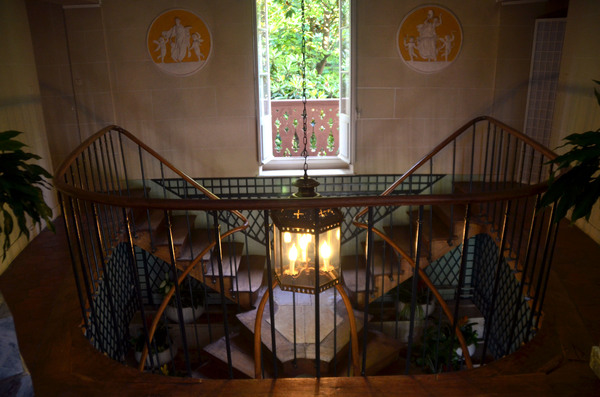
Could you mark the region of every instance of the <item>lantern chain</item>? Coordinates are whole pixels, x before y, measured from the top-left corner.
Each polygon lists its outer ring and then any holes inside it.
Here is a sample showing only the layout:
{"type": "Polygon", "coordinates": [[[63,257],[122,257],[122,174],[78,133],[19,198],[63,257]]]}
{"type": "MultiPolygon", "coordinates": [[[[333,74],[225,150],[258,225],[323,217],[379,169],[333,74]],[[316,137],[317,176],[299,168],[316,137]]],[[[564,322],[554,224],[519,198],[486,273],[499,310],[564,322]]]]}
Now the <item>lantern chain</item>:
{"type": "Polygon", "coordinates": [[[302,59],[301,69],[302,77],[302,95],[303,111],[302,115],[303,119],[303,150],[301,154],[304,158],[304,178],[308,178],[307,172],[308,168],[307,159],[308,155],[307,148],[307,108],[306,85],[306,38],[305,15],[305,0],[301,0],[302,19],[302,41],[301,45],[302,59]]]}

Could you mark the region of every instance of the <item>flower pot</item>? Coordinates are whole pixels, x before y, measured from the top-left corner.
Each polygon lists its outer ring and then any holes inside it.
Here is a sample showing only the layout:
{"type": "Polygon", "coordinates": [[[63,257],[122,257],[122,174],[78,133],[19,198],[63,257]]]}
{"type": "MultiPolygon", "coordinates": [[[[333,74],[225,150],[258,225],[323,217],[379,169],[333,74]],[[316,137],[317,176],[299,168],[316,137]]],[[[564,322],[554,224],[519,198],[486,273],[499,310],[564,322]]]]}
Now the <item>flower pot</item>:
{"type": "MultiPolygon", "coordinates": [[[[182,309],[183,323],[192,323],[204,313],[204,307],[200,306],[195,308],[189,307],[183,307],[182,309]]],[[[173,322],[177,323],[179,320],[177,307],[169,305],[165,309],[165,314],[168,319],[173,322]]]]}
{"type": "MultiPolygon", "coordinates": [[[[468,345],[467,347],[469,355],[471,358],[474,354],[476,349],[476,344],[473,343],[473,344],[468,345]]],[[[455,351],[456,353],[459,357],[463,357],[463,352],[461,347],[457,347],[455,351]]]]}
{"type": "MultiPolygon", "coordinates": [[[[420,320],[424,319],[429,316],[432,315],[436,307],[436,302],[433,297],[430,302],[422,304],[417,304],[415,308],[415,320],[420,320]]],[[[398,307],[399,313],[409,316],[410,314],[410,302],[400,302],[398,307]]]]}
{"type": "MultiPolygon", "coordinates": [[[[409,339],[410,327],[410,321],[397,321],[397,341],[404,343],[408,343],[409,339]]],[[[422,340],[423,331],[425,327],[425,322],[418,319],[414,321],[413,336],[413,343],[418,343],[422,340]]],[[[395,335],[396,327],[394,324],[391,328],[392,328],[392,335],[396,336],[395,335]]]]}
{"type": "MultiPolygon", "coordinates": [[[[159,367],[171,361],[172,358],[170,348],[165,350],[157,353],[152,353],[152,358],[155,368],[159,367]]],[[[142,352],[136,351],[135,354],[136,361],[139,363],[140,361],[142,352]]],[[[151,361],[149,356],[146,357],[145,365],[149,367],[151,366],[151,361]]]]}

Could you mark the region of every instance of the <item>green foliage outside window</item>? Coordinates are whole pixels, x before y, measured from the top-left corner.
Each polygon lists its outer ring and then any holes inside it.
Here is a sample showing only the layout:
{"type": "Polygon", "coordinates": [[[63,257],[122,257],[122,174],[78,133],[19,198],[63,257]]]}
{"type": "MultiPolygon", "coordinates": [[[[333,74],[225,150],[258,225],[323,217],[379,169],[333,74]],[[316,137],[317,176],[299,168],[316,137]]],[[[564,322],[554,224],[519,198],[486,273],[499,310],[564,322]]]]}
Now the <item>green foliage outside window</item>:
{"type": "MultiPolygon", "coordinates": [[[[306,58],[306,94],[308,99],[339,98],[339,12],[337,0],[305,0],[306,58]]],[[[302,99],[302,21],[301,0],[271,0],[269,10],[270,63],[271,99],[302,99]]]]}

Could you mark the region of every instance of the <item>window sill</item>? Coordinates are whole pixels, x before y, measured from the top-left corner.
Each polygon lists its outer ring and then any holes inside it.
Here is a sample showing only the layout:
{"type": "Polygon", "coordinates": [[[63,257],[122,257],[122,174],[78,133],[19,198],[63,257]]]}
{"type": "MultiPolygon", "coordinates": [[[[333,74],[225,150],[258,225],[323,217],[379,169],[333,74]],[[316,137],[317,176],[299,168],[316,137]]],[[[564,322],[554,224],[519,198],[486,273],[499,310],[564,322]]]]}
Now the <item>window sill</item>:
{"type": "MultiPolygon", "coordinates": [[[[302,176],[304,173],[303,168],[304,162],[304,158],[278,158],[265,162],[259,169],[259,176],[302,176]]],[[[352,165],[338,158],[331,158],[327,159],[321,158],[308,158],[308,172],[309,176],[338,175],[352,175],[354,174],[352,165]]]]}

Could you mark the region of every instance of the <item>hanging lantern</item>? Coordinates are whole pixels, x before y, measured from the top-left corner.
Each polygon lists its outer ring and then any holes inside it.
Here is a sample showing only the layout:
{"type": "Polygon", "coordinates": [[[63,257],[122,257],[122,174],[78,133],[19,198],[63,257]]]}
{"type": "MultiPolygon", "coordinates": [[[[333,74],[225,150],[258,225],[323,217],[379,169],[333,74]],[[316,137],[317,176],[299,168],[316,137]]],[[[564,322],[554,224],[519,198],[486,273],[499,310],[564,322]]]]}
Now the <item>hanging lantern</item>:
{"type": "MultiPolygon", "coordinates": [[[[284,209],[271,212],[274,226],[274,251],[275,275],[280,286],[284,290],[305,293],[314,293],[316,289],[320,292],[338,284],[340,275],[340,227],[343,216],[339,208],[313,209],[299,209],[284,209]],[[315,273],[318,272],[318,281],[315,273]]],[[[291,197],[301,199],[320,196],[313,190],[320,183],[306,176],[294,182],[299,191],[291,197]]]]}

